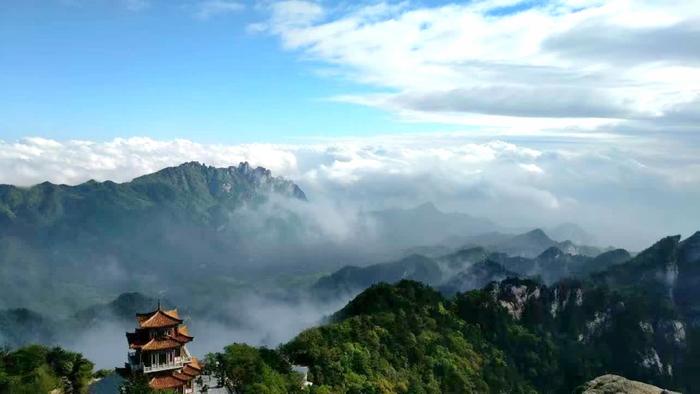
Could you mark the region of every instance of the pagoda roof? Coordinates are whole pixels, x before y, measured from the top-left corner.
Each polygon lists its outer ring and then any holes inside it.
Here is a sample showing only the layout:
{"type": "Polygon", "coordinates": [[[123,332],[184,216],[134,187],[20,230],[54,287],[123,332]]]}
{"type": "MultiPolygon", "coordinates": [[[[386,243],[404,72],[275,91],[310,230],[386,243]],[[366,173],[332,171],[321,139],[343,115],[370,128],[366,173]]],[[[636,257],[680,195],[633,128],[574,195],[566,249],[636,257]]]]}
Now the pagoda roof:
{"type": "Polygon", "coordinates": [[[160,339],[154,338],[142,345],[134,348],[140,348],[141,350],[150,351],[162,350],[178,348],[182,346],[182,343],[173,339],[169,338],[160,339]]]}
{"type": "Polygon", "coordinates": [[[180,379],[173,374],[169,375],[154,376],[149,382],[149,386],[153,389],[157,390],[161,390],[181,387],[186,384],[189,379],[180,379]]]}
{"type": "Polygon", "coordinates": [[[160,337],[150,338],[146,333],[141,330],[137,330],[137,332],[126,334],[127,340],[131,349],[154,350],[162,350],[175,348],[192,341],[193,337],[185,333],[188,333],[187,327],[183,325],[177,328],[175,335],[167,335],[160,337]]]}
{"type": "Polygon", "coordinates": [[[176,334],[172,336],[172,338],[182,343],[186,343],[191,341],[195,338],[194,337],[190,335],[188,330],[186,326],[184,325],[180,325],[182,326],[177,327],[176,334]]]}
{"type": "Polygon", "coordinates": [[[183,324],[184,325],[180,325],[177,329],[178,333],[184,336],[186,336],[192,338],[193,338],[190,334],[187,326],[183,324]]]}
{"type": "Polygon", "coordinates": [[[188,365],[185,365],[180,372],[181,373],[191,378],[193,378],[199,375],[200,375],[201,372],[193,368],[188,365]]]}
{"type": "Polygon", "coordinates": [[[159,307],[155,311],[147,313],[139,314],[136,316],[139,328],[160,328],[174,326],[181,324],[183,321],[179,316],[177,309],[168,310],[164,310],[159,307]]]}
{"type": "Polygon", "coordinates": [[[199,365],[197,360],[193,357],[193,361],[185,365],[180,372],[180,374],[187,376],[188,376],[188,379],[191,379],[201,375],[202,371],[201,370],[201,366],[199,365]]]}
{"type": "Polygon", "coordinates": [[[186,381],[188,381],[192,379],[193,377],[182,373],[180,372],[173,372],[172,376],[179,380],[186,381]]]}
{"type": "Polygon", "coordinates": [[[199,361],[196,357],[191,357],[191,361],[186,365],[189,366],[199,371],[203,370],[202,369],[202,367],[199,361]]]}
{"type": "Polygon", "coordinates": [[[149,381],[149,385],[152,389],[159,390],[177,388],[182,386],[201,374],[201,366],[196,358],[192,357],[190,362],[186,364],[180,371],[176,371],[169,374],[159,375],[155,376],[149,381]]]}

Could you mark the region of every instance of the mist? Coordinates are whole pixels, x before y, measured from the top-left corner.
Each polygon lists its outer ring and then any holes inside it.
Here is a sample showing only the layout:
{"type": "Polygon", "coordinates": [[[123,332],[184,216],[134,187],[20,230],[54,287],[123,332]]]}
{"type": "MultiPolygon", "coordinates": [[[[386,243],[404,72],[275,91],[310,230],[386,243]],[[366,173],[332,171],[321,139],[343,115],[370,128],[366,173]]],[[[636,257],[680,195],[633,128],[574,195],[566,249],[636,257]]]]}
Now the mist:
{"type": "MultiPolygon", "coordinates": [[[[196,357],[202,359],[207,353],[220,352],[224,347],[233,343],[244,343],[255,346],[274,348],[290,340],[304,330],[322,323],[323,319],[341,308],[350,298],[342,297],[325,302],[308,300],[284,301],[253,295],[249,295],[237,300],[220,300],[222,305],[218,305],[208,314],[201,315],[193,314],[181,315],[195,340],[187,345],[189,351],[196,357]]],[[[127,331],[132,332],[136,326],[136,319],[124,320],[113,316],[105,317],[89,327],[78,327],[74,330],[63,332],[56,344],[71,350],[81,353],[95,364],[96,369],[110,369],[120,366],[127,360],[128,346],[125,335],[127,331]]],[[[190,306],[182,304],[177,309],[187,311],[190,306]]]]}
{"type": "Polygon", "coordinates": [[[313,209],[326,214],[318,224],[335,240],[355,235],[356,212],[412,207],[430,201],[446,212],[459,212],[487,218],[505,227],[551,227],[566,222],[577,223],[598,237],[604,243],[637,250],[666,234],[691,234],[697,225],[691,218],[700,216],[697,200],[700,196],[697,155],[680,141],[662,139],[654,135],[631,137],[623,135],[601,134],[585,138],[533,137],[490,134],[440,133],[433,135],[399,135],[310,141],[304,144],[204,144],[186,140],[159,140],[148,138],[123,138],[105,142],[63,141],[29,138],[14,143],[0,142],[0,163],[7,171],[0,172],[0,182],[26,186],[46,181],[75,184],[91,179],[123,182],[164,167],[194,160],[216,166],[229,166],[245,161],[271,169],[274,175],[283,176],[297,183],[305,192],[313,209]]]}

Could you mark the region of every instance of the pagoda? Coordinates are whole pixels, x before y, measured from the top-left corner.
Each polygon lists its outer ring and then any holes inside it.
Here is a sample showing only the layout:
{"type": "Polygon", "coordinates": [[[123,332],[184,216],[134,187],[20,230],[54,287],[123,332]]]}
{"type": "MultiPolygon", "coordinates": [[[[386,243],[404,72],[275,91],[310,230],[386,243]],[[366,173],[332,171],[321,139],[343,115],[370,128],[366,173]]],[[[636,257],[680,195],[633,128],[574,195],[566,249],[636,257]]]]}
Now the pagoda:
{"type": "Polygon", "coordinates": [[[185,345],[193,340],[182,320],[179,316],[177,309],[167,310],[161,309],[160,301],[155,311],[136,315],[137,327],[134,332],[127,332],[126,336],[129,346],[128,361],[123,368],[118,368],[118,372],[127,379],[140,374],[145,376],[150,387],[155,390],[169,390],[184,394],[195,394],[193,380],[201,374],[202,368],[196,358],[191,356],[185,345]]]}

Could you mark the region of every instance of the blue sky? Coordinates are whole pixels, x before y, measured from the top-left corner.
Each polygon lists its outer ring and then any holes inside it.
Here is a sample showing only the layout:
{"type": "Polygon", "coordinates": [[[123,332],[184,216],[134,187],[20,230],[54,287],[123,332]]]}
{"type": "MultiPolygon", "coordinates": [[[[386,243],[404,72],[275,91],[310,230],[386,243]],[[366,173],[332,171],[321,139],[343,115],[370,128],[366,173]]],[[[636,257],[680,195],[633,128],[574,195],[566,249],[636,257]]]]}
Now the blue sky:
{"type": "Polygon", "coordinates": [[[188,138],[203,142],[289,142],[303,138],[467,131],[486,136],[519,135],[584,134],[592,138],[611,134],[647,136],[671,131],[684,138],[697,135],[688,120],[695,118],[700,97],[700,71],[697,66],[700,36],[692,22],[700,13],[699,1],[612,1],[590,0],[367,1],[105,0],[7,0],[0,11],[0,137],[8,142],[31,136],[65,140],[72,139],[107,140],[119,137],[188,138]]]}
{"type": "Polygon", "coordinates": [[[368,209],[416,205],[429,200],[444,208],[482,215],[510,225],[551,225],[567,221],[580,223],[623,244],[642,246],[665,234],[696,231],[700,195],[700,0],[475,0],[471,1],[187,0],[5,0],[0,11],[0,183],[31,185],[45,180],[74,184],[90,179],[122,181],[191,159],[222,167],[248,161],[298,182],[310,197],[368,209]]]}
{"type": "MultiPolygon", "coordinates": [[[[6,2],[0,13],[0,100],[0,129],[3,140],[15,140],[31,134],[60,140],[75,139],[105,140],[120,136],[146,135],[156,138],[191,138],[206,142],[264,142],[293,140],[300,137],[324,135],[355,135],[428,130],[429,125],[401,122],[387,112],[374,108],[330,101],[325,98],[338,94],[365,92],[372,89],[345,79],[320,76],[313,60],[300,58],[297,53],[281,50],[277,36],[247,33],[246,26],[264,18],[266,13],[249,6],[239,12],[222,13],[205,18],[197,17],[198,8],[195,2],[152,2],[140,9],[130,9],[127,1],[23,1],[6,2]]],[[[453,129],[445,124],[439,130],[453,129]]]]}

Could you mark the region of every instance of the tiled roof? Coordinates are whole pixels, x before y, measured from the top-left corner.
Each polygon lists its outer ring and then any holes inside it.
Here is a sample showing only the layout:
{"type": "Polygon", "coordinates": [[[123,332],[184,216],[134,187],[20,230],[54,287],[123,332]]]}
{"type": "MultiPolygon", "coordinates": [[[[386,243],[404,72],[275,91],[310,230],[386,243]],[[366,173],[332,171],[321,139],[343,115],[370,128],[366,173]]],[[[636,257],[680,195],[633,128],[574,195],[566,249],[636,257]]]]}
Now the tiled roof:
{"type": "Polygon", "coordinates": [[[164,375],[153,377],[149,382],[149,386],[153,389],[158,390],[174,388],[180,387],[186,384],[187,379],[183,380],[179,379],[173,375],[164,375]]]}
{"type": "Polygon", "coordinates": [[[150,341],[149,335],[148,337],[148,332],[142,330],[138,330],[132,333],[128,332],[126,334],[127,341],[130,349],[139,349],[150,341]]]}
{"type": "Polygon", "coordinates": [[[140,328],[157,328],[174,326],[182,323],[182,321],[179,317],[177,310],[165,311],[161,310],[157,310],[149,314],[143,314],[137,315],[137,320],[140,328]]]}
{"type": "Polygon", "coordinates": [[[169,338],[163,339],[159,339],[153,338],[147,343],[139,347],[143,350],[149,351],[170,349],[182,347],[181,343],[175,340],[169,338]]]}
{"type": "Polygon", "coordinates": [[[185,325],[180,325],[177,329],[178,333],[179,333],[185,336],[191,337],[187,326],[185,325]]]}
{"type": "Polygon", "coordinates": [[[182,325],[182,326],[178,327],[175,335],[171,336],[171,338],[181,343],[187,343],[193,340],[193,337],[189,335],[186,326],[182,325]]]}
{"type": "Polygon", "coordinates": [[[200,371],[202,370],[202,367],[199,361],[196,357],[191,357],[191,361],[187,365],[200,371]]]}
{"type": "Polygon", "coordinates": [[[201,366],[198,360],[194,357],[192,357],[190,362],[184,366],[181,370],[173,372],[168,375],[160,375],[153,378],[149,381],[149,386],[154,389],[158,390],[181,387],[193,379],[201,374],[201,366]]]}
{"type": "Polygon", "coordinates": [[[189,376],[194,377],[199,376],[201,373],[201,371],[196,369],[189,365],[186,365],[182,370],[181,372],[189,376]]]}
{"type": "Polygon", "coordinates": [[[189,375],[185,373],[184,372],[175,372],[174,371],[173,376],[180,380],[187,381],[194,379],[197,375],[189,375]]]}
{"type": "Polygon", "coordinates": [[[167,335],[150,339],[146,331],[139,329],[134,333],[127,333],[126,336],[129,344],[129,348],[133,349],[158,350],[151,347],[146,347],[151,341],[175,341],[182,345],[192,341],[194,337],[183,334],[179,326],[175,335],[167,335]]]}

